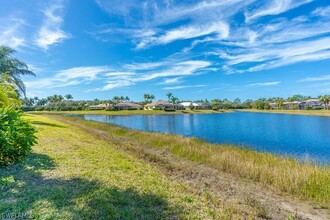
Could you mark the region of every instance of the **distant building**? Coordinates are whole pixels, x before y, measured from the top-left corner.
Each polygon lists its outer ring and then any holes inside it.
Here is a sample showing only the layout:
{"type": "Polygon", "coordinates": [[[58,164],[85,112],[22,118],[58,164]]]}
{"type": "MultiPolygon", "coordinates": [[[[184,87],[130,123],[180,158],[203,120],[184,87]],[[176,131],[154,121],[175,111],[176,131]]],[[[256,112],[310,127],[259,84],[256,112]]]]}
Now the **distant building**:
{"type": "Polygon", "coordinates": [[[186,109],[180,104],[173,104],[167,101],[159,100],[158,101],[150,103],[144,106],[144,110],[162,110],[169,111],[182,110],[186,109]]]}
{"type": "Polygon", "coordinates": [[[185,108],[186,109],[190,109],[191,105],[196,109],[212,109],[212,106],[208,103],[203,103],[199,102],[201,103],[189,102],[183,102],[179,104],[183,105],[185,108]]]}
{"type": "MultiPolygon", "coordinates": [[[[283,109],[289,110],[290,109],[305,109],[309,108],[316,109],[323,109],[324,107],[324,105],[317,99],[311,99],[301,102],[297,101],[289,102],[284,102],[283,105],[283,109]]],[[[269,103],[271,109],[277,109],[278,107],[278,103],[272,102],[274,103],[269,103]]]]}
{"type": "Polygon", "coordinates": [[[302,108],[301,104],[302,103],[298,101],[294,101],[292,102],[284,102],[283,105],[284,105],[283,108],[286,109],[300,109],[302,108]]]}
{"type": "Polygon", "coordinates": [[[206,102],[201,103],[197,102],[199,103],[195,103],[198,105],[197,109],[201,109],[206,110],[212,109],[212,108],[211,104],[206,102]]]}
{"type": "Polygon", "coordinates": [[[197,103],[191,102],[181,102],[183,103],[179,103],[184,106],[185,109],[190,109],[191,105],[195,108],[197,108],[199,105],[197,103]]]}
{"type": "Polygon", "coordinates": [[[165,106],[169,105],[173,105],[170,102],[161,100],[158,100],[158,101],[147,104],[144,106],[144,110],[164,110],[165,108],[165,106]]]}
{"type": "Polygon", "coordinates": [[[278,103],[272,102],[274,103],[269,103],[270,108],[273,109],[277,109],[278,107],[278,103]]]}
{"type": "Polygon", "coordinates": [[[114,110],[142,110],[143,108],[143,106],[132,102],[124,102],[114,105],[114,110]]]}
{"type": "Polygon", "coordinates": [[[109,103],[101,103],[103,104],[96,105],[92,105],[88,107],[90,110],[100,110],[109,109],[113,108],[113,105],[109,103]]]}
{"type": "Polygon", "coordinates": [[[320,99],[311,99],[307,100],[303,102],[300,103],[302,109],[310,108],[315,109],[323,109],[324,107],[320,101],[318,100],[320,99]]]}

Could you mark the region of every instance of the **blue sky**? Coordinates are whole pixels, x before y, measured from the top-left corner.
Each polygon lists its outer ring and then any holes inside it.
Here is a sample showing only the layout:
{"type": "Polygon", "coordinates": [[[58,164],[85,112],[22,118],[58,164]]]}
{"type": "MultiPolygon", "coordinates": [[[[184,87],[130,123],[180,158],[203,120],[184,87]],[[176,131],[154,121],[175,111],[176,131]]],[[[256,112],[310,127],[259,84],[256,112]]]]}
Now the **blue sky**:
{"type": "Polygon", "coordinates": [[[44,97],[55,94],[72,94],[75,100],[86,99],[110,99],[114,96],[127,96],[136,101],[142,100],[144,92],[154,94],[157,99],[166,99],[166,93],[171,92],[180,99],[190,100],[219,98],[240,99],[280,96],[285,97],[297,94],[316,96],[330,93],[330,2],[324,0],[201,0],[76,0],[0,0],[0,44],[10,46],[17,50],[16,56],[25,61],[36,74],[36,77],[24,77],[28,96],[44,97]]]}

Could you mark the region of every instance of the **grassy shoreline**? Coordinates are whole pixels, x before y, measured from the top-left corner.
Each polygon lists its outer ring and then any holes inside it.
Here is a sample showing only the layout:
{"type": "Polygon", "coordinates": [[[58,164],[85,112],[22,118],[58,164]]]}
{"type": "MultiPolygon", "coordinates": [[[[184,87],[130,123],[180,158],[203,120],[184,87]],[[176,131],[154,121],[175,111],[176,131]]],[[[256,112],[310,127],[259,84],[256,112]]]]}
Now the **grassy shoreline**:
{"type": "MultiPolygon", "coordinates": [[[[287,197],[307,202],[323,209],[329,209],[330,189],[330,167],[319,167],[312,164],[300,163],[291,159],[283,159],[273,155],[239,148],[229,145],[209,144],[195,138],[188,138],[176,135],[145,132],[127,129],[114,125],[55,115],[33,115],[29,113],[28,117],[38,129],[39,144],[33,148],[33,152],[26,161],[6,168],[0,168],[0,188],[3,193],[0,199],[0,212],[21,213],[28,211],[35,218],[76,218],[80,217],[106,219],[112,216],[119,218],[137,218],[152,219],[156,216],[160,218],[187,219],[253,219],[264,218],[268,216],[264,208],[252,199],[241,196],[239,202],[232,204],[218,198],[217,194],[204,190],[205,185],[195,181],[196,189],[190,186],[192,180],[185,182],[179,181],[160,172],[151,164],[157,164],[160,168],[176,173],[185,172],[188,176],[192,175],[186,164],[180,167],[166,162],[166,155],[171,155],[179,161],[190,161],[194,169],[199,166],[208,167],[233,176],[228,181],[235,178],[245,186],[243,179],[264,187],[287,197]],[[151,162],[145,162],[144,158],[151,162]]],[[[219,186],[215,193],[224,188],[225,184],[219,186]]],[[[207,180],[212,179],[212,174],[207,180]]]]}
{"type": "Polygon", "coordinates": [[[241,109],[237,111],[247,112],[251,112],[266,113],[271,113],[286,114],[299,115],[316,116],[324,116],[329,117],[330,115],[330,110],[264,110],[246,109],[241,109]]]}
{"type": "Polygon", "coordinates": [[[274,189],[300,197],[313,200],[322,203],[330,200],[330,166],[321,167],[312,163],[300,162],[290,158],[283,158],[270,153],[264,153],[225,144],[211,144],[196,138],[188,138],[177,135],[132,130],[114,125],[69,118],[57,117],[57,119],[62,118],[63,122],[72,122],[74,126],[78,126],[85,129],[95,129],[107,132],[112,133],[109,138],[119,137],[129,141],[130,144],[143,145],[149,148],[160,148],[168,150],[173,154],[195,162],[201,163],[231,174],[258,182],[266,186],[272,186],[274,189]]]}

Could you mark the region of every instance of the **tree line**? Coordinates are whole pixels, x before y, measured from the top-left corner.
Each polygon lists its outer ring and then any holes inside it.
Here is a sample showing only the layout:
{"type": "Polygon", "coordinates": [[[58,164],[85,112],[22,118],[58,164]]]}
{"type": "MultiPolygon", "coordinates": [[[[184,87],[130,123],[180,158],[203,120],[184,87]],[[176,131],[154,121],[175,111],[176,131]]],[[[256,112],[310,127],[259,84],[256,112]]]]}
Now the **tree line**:
{"type": "MultiPolygon", "coordinates": [[[[23,106],[23,111],[64,111],[85,110],[89,109],[89,106],[98,105],[104,103],[109,103],[115,105],[119,103],[125,102],[129,102],[132,100],[127,96],[115,96],[111,99],[102,100],[98,99],[90,100],[82,100],[74,101],[72,94],[67,94],[63,96],[57,94],[44,98],[40,98],[36,97],[32,98],[26,98],[22,100],[23,106]]],[[[208,99],[200,100],[181,100],[173,95],[173,93],[167,93],[166,95],[168,99],[167,101],[173,104],[177,104],[183,102],[200,103],[198,104],[209,105],[213,110],[228,109],[249,109],[266,110],[271,109],[271,103],[276,103],[278,109],[283,109],[285,102],[302,102],[312,98],[313,97],[308,96],[296,95],[291,96],[285,99],[280,97],[267,98],[249,99],[243,101],[239,98],[232,100],[226,99],[213,99],[209,101],[208,99]]],[[[156,97],[151,94],[143,94],[143,101],[135,102],[141,105],[145,105],[154,101],[156,97]]],[[[319,101],[328,109],[330,100],[330,95],[324,95],[318,97],[319,101]]],[[[193,108],[193,105],[190,106],[193,108]]]]}

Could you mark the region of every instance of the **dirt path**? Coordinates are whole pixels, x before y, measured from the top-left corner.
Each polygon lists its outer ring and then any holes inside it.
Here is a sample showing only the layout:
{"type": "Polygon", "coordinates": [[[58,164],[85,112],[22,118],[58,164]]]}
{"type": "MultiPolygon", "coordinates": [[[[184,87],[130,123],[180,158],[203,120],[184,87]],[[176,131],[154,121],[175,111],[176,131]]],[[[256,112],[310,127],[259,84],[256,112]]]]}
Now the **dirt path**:
{"type": "Polygon", "coordinates": [[[330,219],[330,210],[313,208],[313,206],[298,201],[291,198],[278,195],[263,187],[250,181],[235,177],[229,174],[221,172],[217,170],[204,165],[191,162],[178,157],[167,152],[151,149],[135,148],[135,151],[139,152],[140,157],[151,163],[172,178],[187,183],[192,187],[198,189],[202,192],[205,190],[214,195],[216,202],[226,205],[237,207],[240,212],[246,212],[244,213],[255,212],[260,218],[269,219],[286,219],[290,216],[296,219],[330,219]]]}
{"type": "Polygon", "coordinates": [[[330,219],[330,209],[322,209],[316,205],[304,203],[289,196],[282,196],[260,185],[248,180],[242,179],[198,163],[192,162],[176,156],[165,150],[149,148],[134,143],[127,137],[117,137],[99,129],[94,129],[64,118],[56,116],[51,117],[66,123],[80,127],[96,137],[116,143],[118,149],[130,152],[149,163],[163,173],[176,181],[182,182],[197,190],[200,195],[209,196],[209,200],[212,205],[217,207],[230,207],[235,209],[239,212],[247,215],[253,212],[261,219],[330,219]]]}

